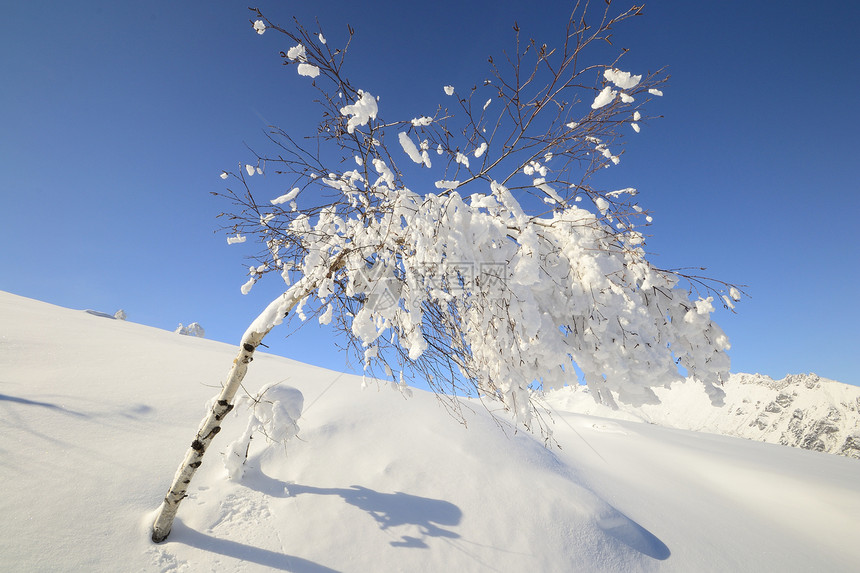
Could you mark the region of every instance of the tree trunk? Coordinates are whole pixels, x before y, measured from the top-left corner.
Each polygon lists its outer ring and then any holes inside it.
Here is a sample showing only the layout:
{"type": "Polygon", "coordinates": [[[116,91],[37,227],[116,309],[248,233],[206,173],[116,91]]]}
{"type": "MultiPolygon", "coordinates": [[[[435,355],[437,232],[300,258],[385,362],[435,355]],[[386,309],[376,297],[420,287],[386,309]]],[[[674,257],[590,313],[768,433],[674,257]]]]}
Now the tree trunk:
{"type": "Polygon", "coordinates": [[[177,471],[170,487],[159,509],[152,528],[152,541],[158,543],[166,539],[169,534],[180,503],[184,499],[191,480],[202,462],[202,457],[214,437],[221,429],[222,419],[233,409],[233,399],[240,386],[257,347],[274,326],[279,324],[296,303],[308,293],[308,289],[303,288],[304,281],[299,281],[285,293],[273,301],[255,320],[242,337],[239,354],[235,360],[222,391],[217,397],[211,410],[203,420],[191,445],[177,471]]]}

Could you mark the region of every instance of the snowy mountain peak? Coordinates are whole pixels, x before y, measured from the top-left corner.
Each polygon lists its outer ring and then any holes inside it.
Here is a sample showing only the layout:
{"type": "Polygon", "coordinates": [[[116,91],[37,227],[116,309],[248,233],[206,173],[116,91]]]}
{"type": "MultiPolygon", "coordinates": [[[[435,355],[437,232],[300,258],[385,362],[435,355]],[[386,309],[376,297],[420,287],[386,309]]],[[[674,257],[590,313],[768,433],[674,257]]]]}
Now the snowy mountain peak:
{"type": "Polygon", "coordinates": [[[702,391],[693,384],[683,384],[655,390],[662,403],[635,408],[623,405],[617,411],[595,404],[585,388],[568,388],[546,394],[549,405],[588,414],[647,422],[674,428],[708,432],[841,455],[860,459],[860,388],[820,377],[814,373],[788,375],[779,381],[762,374],[732,374],[724,387],[726,393],[725,406],[713,407],[702,391]]]}

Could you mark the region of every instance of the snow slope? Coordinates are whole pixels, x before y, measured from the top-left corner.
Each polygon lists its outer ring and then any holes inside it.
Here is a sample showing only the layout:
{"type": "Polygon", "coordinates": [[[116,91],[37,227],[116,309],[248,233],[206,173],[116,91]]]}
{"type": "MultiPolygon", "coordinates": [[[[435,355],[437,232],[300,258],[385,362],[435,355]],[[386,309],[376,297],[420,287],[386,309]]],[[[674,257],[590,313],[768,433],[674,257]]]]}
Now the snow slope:
{"type": "Polygon", "coordinates": [[[780,380],[757,374],[733,374],[724,386],[726,397],[724,407],[714,407],[696,384],[684,384],[654,389],[662,403],[635,407],[620,404],[616,411],[594,402],[586,387],[570,387],[547,393],[546,401],[556,408],[587,414],[652,423],[668,427],[714,433],[832,453],[860,459],[860,388],[809,374],[790,375],[780,380]]]}
{"type": "Polygon", "coordinates": [[[246,428],[247,409],[230,416],[196,476],[170,538],[159,546],[148,541],[150,521],[212,395],[235,355],[230,345],[176,334],[0,293],[0,481],[5,487],[0,506],[0,571],[308,571],[848,571],[860,564],[856,533],[860,524],[860,462],[848,458],[725,437],[554,410],[555,436],[562,448],[546,448],[534,435],[513,432],[477,404],[467,404],[468,429],[453,420],[430,394],[416,390],[410,400],[386,386],[361,389],[360,378],[311,367],[279,357],[260,355],[252,365],[244,386],[252,392],[280,380],[305,394],[298,439],[263,449],[263,436],[255,437],[242,482],[228,481],[221,454],[246,428]]]}

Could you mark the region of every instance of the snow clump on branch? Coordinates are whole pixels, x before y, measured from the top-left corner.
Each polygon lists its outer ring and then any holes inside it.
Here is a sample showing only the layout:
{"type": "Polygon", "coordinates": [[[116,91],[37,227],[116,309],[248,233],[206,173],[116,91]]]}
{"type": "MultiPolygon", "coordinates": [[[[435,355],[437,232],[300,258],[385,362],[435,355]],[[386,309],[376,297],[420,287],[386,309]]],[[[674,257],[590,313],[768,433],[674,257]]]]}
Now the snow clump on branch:
{"type": "Polygon", "coordinates": [[[358,90],[359,99],[353,104],[345,106],[340,109],[340,113],[344,116],[353,116],[348,119],[347,130],[349,134],[353,134],[356,127],[367,125],[370,120],[376,119],[378,111],[377,101],[370,93],[358,90]]]}
{"type": "Polygon", "coordinates": [[[317,66],[307,63],[306,49],[304,45],[298,44],[287,51],[287,56],[290,60],[297,61],[298,63],[297,71],[299,75],[315,78],[321,73],[317,66]]]}

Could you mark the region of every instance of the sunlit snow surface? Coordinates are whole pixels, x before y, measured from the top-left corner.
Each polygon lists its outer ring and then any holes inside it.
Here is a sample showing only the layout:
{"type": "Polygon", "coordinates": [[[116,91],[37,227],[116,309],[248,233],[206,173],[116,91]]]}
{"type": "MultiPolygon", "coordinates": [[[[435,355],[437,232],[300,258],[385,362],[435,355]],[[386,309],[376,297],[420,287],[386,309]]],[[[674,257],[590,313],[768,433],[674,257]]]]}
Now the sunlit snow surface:
{"type": "Polygon", "coordinates": [[[254,437],[242,481],[228,481],[222,454],[248,427],[248,410],[230,416],[206,456],[168,541],[158,546],[148,540],[149,523],[204,412],[234,358],[234,347],[0,293],[0,478],[6,490],[0,501],[0,568],[5,571],[308,571],[850,571],[860,563],[860,462],[853,459],[736,439],[564,412],[558,399],[552,415],[558,448],[545,448],[537,437],[507,428],[478,405],[470,402],[466,429],[448,416],[432,396],[417,389],[410,400],[384,383],[361,391],[361,379],[260,354],[250,368],[244,387],[253,393],[275,381],[298,389],[305,399],[298,437],[263,451],[263,436],[254,437]]]}

